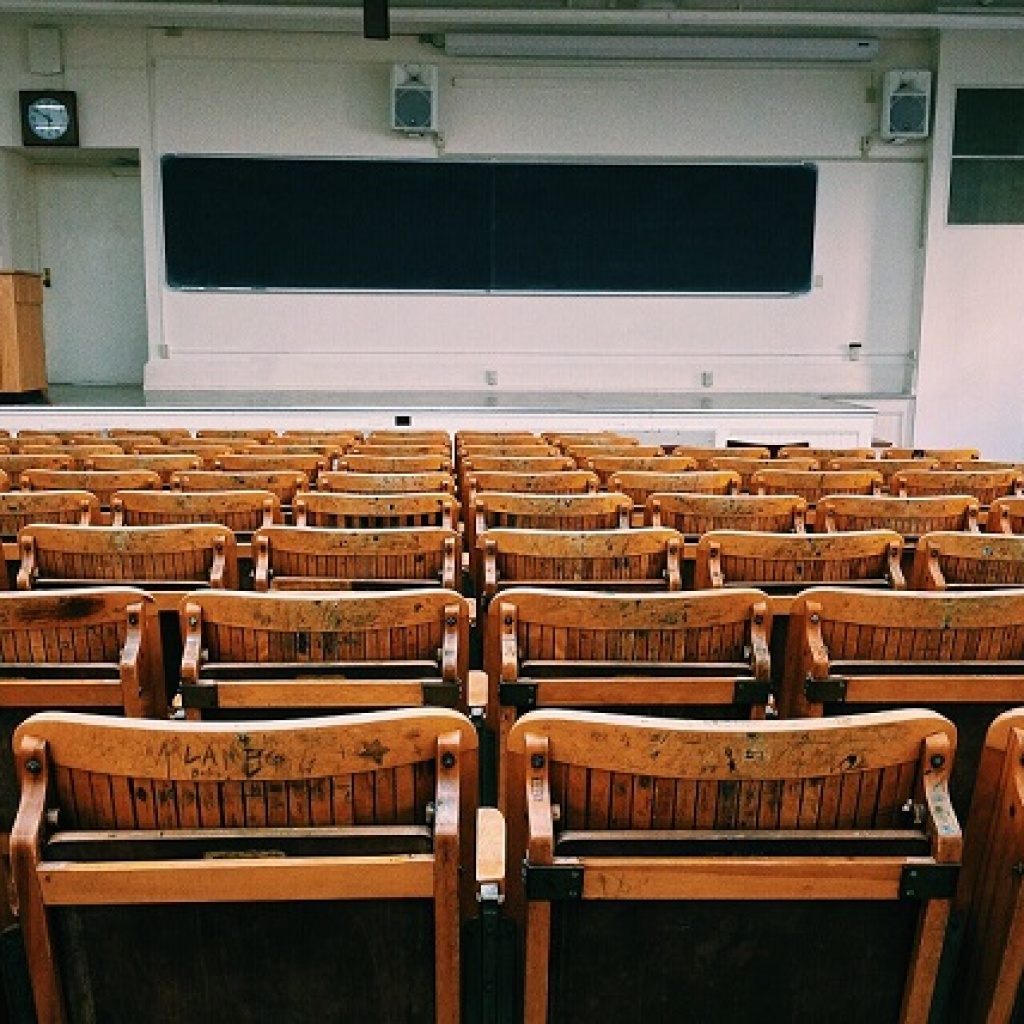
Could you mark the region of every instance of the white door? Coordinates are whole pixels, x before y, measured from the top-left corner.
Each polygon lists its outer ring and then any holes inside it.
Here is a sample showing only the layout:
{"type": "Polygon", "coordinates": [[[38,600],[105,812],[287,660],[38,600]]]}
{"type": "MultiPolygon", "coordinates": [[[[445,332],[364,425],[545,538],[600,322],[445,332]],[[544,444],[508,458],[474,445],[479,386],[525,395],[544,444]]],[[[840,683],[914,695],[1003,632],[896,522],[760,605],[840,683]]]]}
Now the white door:
{"type": "Polygon", "coordinates": [[[137,170],[64,164],[36,166],[40,266],[49,269],[51,287],[44,289],[44,319],[48,380],[54,384],[141,385],[147,353],[147,338],[140,178],[137,170]]]}

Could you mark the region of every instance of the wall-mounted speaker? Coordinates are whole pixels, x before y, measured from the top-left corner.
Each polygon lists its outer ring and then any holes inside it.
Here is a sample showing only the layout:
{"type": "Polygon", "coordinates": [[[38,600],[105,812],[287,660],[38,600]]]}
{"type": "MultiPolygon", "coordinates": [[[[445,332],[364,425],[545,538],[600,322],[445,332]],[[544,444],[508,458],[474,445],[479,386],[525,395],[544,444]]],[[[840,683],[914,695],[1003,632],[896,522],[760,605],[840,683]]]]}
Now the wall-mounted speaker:
{"type": "Polygon", "coordinates": [[[393,64],[391,82],[391,125],[393,129],[412,134],[426,134],[438,131],[438,69],[434,64],[393,64]]]}
{"type": "Polygon", "coordinates": [[[892,70],[885,73],[883,80],[880,133],[882,138],[889,141],[915,140],[926,139],[929,134],[932,74],[926,70],[892,70]]]}

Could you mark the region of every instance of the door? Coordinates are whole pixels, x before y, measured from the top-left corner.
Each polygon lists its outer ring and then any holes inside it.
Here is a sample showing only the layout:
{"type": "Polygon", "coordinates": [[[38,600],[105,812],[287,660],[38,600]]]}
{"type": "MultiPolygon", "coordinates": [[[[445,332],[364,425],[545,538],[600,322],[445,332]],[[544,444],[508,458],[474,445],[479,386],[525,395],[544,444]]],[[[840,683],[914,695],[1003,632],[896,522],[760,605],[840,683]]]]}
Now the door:
{"type": "Polygon", "coordinates": [[[36,166],[40,266],[49,269],[50,287],[45,290],[43,308],[49,383],[88,385],[141,385],[147,353],[147,337],[140,176],[137,168],[90,166],[61,164],[36,166]]]}

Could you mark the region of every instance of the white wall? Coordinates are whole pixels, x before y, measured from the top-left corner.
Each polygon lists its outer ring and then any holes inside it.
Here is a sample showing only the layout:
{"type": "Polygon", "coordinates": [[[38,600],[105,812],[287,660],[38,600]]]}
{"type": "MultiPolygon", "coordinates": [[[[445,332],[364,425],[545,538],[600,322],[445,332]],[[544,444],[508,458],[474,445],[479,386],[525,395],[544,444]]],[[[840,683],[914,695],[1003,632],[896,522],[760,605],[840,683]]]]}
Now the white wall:
{"type": "Polygon", "coordinates": [[[945,35],[941,42],[941,76],[937,96],[934,140],[935,164],[929,200],[927,265],[925,275],[915,443],[924,446],[976,446],[992,458],[1024,458],[1024,404],[1021,385],[1024,380],[1024,225],[974,226],[945,224],[955,96],[957,86],[1024,86],[1024,33],[945,35]]]}
{"type": "MultiPolygon", "coordinates": [[[[67,27],[65,87],[79,90],[84,146],[136,147],[141,152],[150,353],[145,379],[150,390],[253,389],[482,389],[486,370],[498,371],[498,390],[697,390],[703,370],[713,372],[715,392],[815,392],[895,396],[909,393],[917,341],[928,145],[885,146],[875,141],[864,157],[860,142],[877,128],[877,104],[868,94],[887,66],[934,67],[934,56],[925,44],[885,39],[876,66],[568,65],[452,60],[408,38],[381,44],[338,35],[190,31],[177,34],[67,27]],[[446,154],[738,160],[811,160],[819,165],[819,209],[814,270],[820,285],[804,296],[786,298],[497,296],[185,293],[163,287],[158,160],[163,153],[434,157],[434,143],[397,137],[387,126],[390,64],[399,59],[432,60],[442,68],[441,119],[446,154]],[[864,344],[859,363],[845,357],[851,340],[864,344]]],[[[0,113],[0,145],[17,145],[17,109],[12,99],[0,113]]],[[[13,57],[2,73],[13,90],[38,84],[13,57]]],[[[24,28],[0,25],[0,49],[22,52],[24,28]]],[[[429,259],[429,230],[421,225],[418,242],[429,259]]]]}

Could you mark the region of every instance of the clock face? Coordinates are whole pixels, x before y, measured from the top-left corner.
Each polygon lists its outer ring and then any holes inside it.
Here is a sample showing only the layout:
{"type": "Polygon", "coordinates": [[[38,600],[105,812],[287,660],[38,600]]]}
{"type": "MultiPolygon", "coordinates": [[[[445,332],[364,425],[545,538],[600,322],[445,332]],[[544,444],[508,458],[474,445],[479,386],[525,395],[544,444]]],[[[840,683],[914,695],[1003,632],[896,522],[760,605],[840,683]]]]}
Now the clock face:
{"type": "Polygon", "coordinates": [[[22,144],[28,146],[77,146],[79,142],[79,127],[77,113],[76,93],[65,90],[31,90],[20,92],[22,144]]]}
{"type": "Polygon", "coordinates": [[[61,100],[50,97],[42,97],[33,101],[29,106],[27,112],[27,123],[32,132],[40,139],[51,141],[62,138],[69,130],[71,123],[70,113],[67,104],[61,100]]]}

